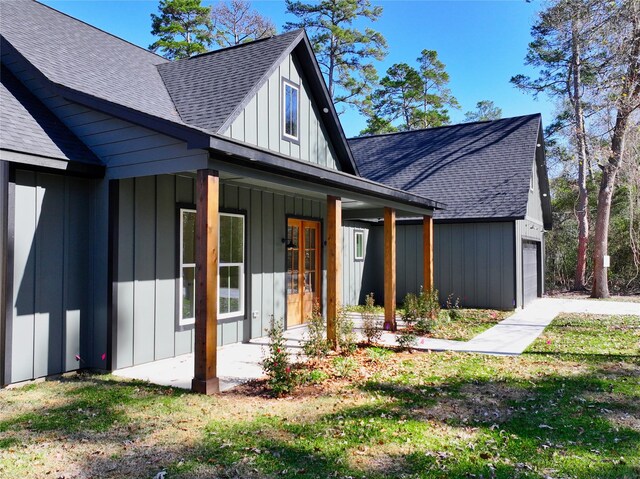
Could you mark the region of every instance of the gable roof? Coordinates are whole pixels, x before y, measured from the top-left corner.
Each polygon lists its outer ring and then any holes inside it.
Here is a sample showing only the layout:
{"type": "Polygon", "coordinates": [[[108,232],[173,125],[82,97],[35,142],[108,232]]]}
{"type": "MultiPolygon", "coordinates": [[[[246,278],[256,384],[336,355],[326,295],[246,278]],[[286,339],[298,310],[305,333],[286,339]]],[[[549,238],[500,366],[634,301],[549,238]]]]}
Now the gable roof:
{"type": "Polygon", "coordinates": [[[78,162],[93,165],[102,164],[89,149],[63,125],[61,121],[54,115],[31,93],[20,83],[7,68],[3,66],[0,70],[0,106],[2,122],[0,130],[0,147],[4,151],[40,157],[67,162],[78,162]]]}
{"type": "MultiPolygon", "coordinates": [[[[434,212],[434,218],[442,220],[503,219],[521,219],[526,215],[530,179],[533,165],[542,144],[541,127],[541,116],[537,114],[484,122],[469,123],[428,129],[350,139],[349,143],[361,173],[365,177],[410,192],[435,199],[446,204],[448,208],[434,212]]],[[[548,184],[545,165],[541,172],[539,164],[540,190],[548,195],[542,198],[546,226],[551,224],[548,184]]]]}
{"type": "Polygon", "coordinates": [[[156,68],[168,60],[33,0],[16,1],[0,2],[0,30],[2,37],[51,82],[88,95],[174,122],[182,122],[156,68]]]}
{"type": "Polygon", "coordinates": [[[159,65],[158,69],[183,121],[209,131],[221,133],[225,125],[236,110],[240,110],[244,100],[257,92],[257,87],[265,82],[273,71],[292,50],[303,35],[302,29],[288,33],[187,58],[159,65]]]}

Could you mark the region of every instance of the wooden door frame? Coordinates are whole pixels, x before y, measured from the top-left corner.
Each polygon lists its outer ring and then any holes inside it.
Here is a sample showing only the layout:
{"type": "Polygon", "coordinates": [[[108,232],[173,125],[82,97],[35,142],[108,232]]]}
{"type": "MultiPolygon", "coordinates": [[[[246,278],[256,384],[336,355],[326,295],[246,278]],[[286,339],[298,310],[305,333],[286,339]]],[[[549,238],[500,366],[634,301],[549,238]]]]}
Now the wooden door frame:
{"type": "MultiPolygon", "coordinates": [[[[320,312],[324,313],[323,294],[324,289],[323,274],[325,270],[324,261],[325,240],[323,236],[324,226],[324,219],[317,217],[292,214],[286,214],[284,222],[284,239],[287,235],[289,219],[314,222],[318,223],[319,227],[319,233],[320,241],[319,245],[320,251],[319,256],[320,260],[319,267],[319,278],[318,282],[320,312]]],[[[284,259],[284,266],[283,270],[285,275],[284,296],[284,329],[288,330],[288,305],[286,285],[286,253],[284,259]]]]}

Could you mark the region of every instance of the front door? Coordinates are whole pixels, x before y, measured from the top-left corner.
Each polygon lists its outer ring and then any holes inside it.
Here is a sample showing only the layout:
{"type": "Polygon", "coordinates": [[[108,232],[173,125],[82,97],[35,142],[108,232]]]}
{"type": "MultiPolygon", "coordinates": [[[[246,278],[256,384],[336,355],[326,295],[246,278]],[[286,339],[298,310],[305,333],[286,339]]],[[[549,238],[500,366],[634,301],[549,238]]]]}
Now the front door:
{"type": "Polygon", "coordinates": [[[311,221],[289,218],[287,228],[286,282],[287,300],[287,327],[303,324],[311,314],[314,302],[320,300],[321,287],[320,276],[321,267],[320,262],[321,255],[320,242],[320,222],[311,221]]]}

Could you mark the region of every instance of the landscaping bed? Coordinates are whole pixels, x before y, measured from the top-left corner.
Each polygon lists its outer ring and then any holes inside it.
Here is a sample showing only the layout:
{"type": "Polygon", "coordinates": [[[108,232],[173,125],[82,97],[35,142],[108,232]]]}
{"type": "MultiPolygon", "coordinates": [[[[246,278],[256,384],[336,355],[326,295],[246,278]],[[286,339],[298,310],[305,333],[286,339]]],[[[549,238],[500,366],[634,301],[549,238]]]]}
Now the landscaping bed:
{"type": "Polygon", "coordinates": [[[493,478],[640,478],[640,318],[561,315],[521,357],[506,357],[453,353],[412,353],[361,347],[350,357],[330,355],[310,368],[306,382],[284,398],[272,399],[264,381],[257,381],[220,396],[204,397],[173,389],[120,380],[110,376],[81,375],[0,391],[0,476],[9,478],[152,477],[165,470],[165,479],[217,477],[354,478],[418,477],[493,478]]]}

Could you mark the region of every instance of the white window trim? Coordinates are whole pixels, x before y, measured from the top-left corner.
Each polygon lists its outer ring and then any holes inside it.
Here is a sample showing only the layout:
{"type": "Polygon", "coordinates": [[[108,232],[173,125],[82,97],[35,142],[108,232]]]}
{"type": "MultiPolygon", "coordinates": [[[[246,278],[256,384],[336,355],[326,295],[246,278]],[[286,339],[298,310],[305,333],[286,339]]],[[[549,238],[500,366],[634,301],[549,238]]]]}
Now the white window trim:
{"type": "MultiPolygon", "coordinates": [[[[245,252],[246,248],[246,239],[245,235],[246,227],[246,219],[245,215],[241,214],[223,213],[219,213],[219,217],[225,216],[242,218],[242,239],[243,237],[242,257],[243,261],[240,263],[224,263],[219,260],[218,265],[218,289],[217,293],[218,299],[218,319],[223,319],[241,316],[244,316],[245,310],[245,272],[246,256],[245,252]],[[239,281],[240,299],[239,297],[240,310],[238,311],[226,313],[220,313],[220,268],[224,266],[236,267],[239,266],[240,274],[239,281]]],[[[218,245],[220,245],[220,240],[221,230],[219,227],[218,245]]]]}
{"type": "Polygon", "coordinates": [[[179,285],[179,326],[187,326],[195,323],[195,293],[194,296],[194,317],[190,318],[183,318],[183,269],[186,267],[193,267],[195,272],[196,263],[183,263],[184,252],[183,249],[183,243],[184,233],[183,228],[184,224],[183,217],[184,213],[196,213],[196,210],[184,208],[180,208],[180,235],[179,242],[180,248],[179,252],[180,256],[179,285]]]}
{"type": "Polygon", "coordinates": [[[362,230],[355,230],[354,233],[354,259],[357,260],[364,260],[365,252],[365,242],[364,231],[362,230]],[[358,250],[357,246],[358,240],[357,241],[358,236],[361,236],[362,240],[362,255],[358,256],[358,250]]]}
{"type": "Polygon", "coordinates": [[[283,138],[295,141],[299,141],[300,127],[300,86],[290,81],[283,77],[282,82],[282,103],[281,107],[282,117],[282,134],[283,138]],[[291,135],[286,132],[286,90],[287,86],[291,87],[297,91],[296,100],[297,103],[296,108],[296,112],[297,116],[296,121],[296,127],[297,135],[291,135]]]}

